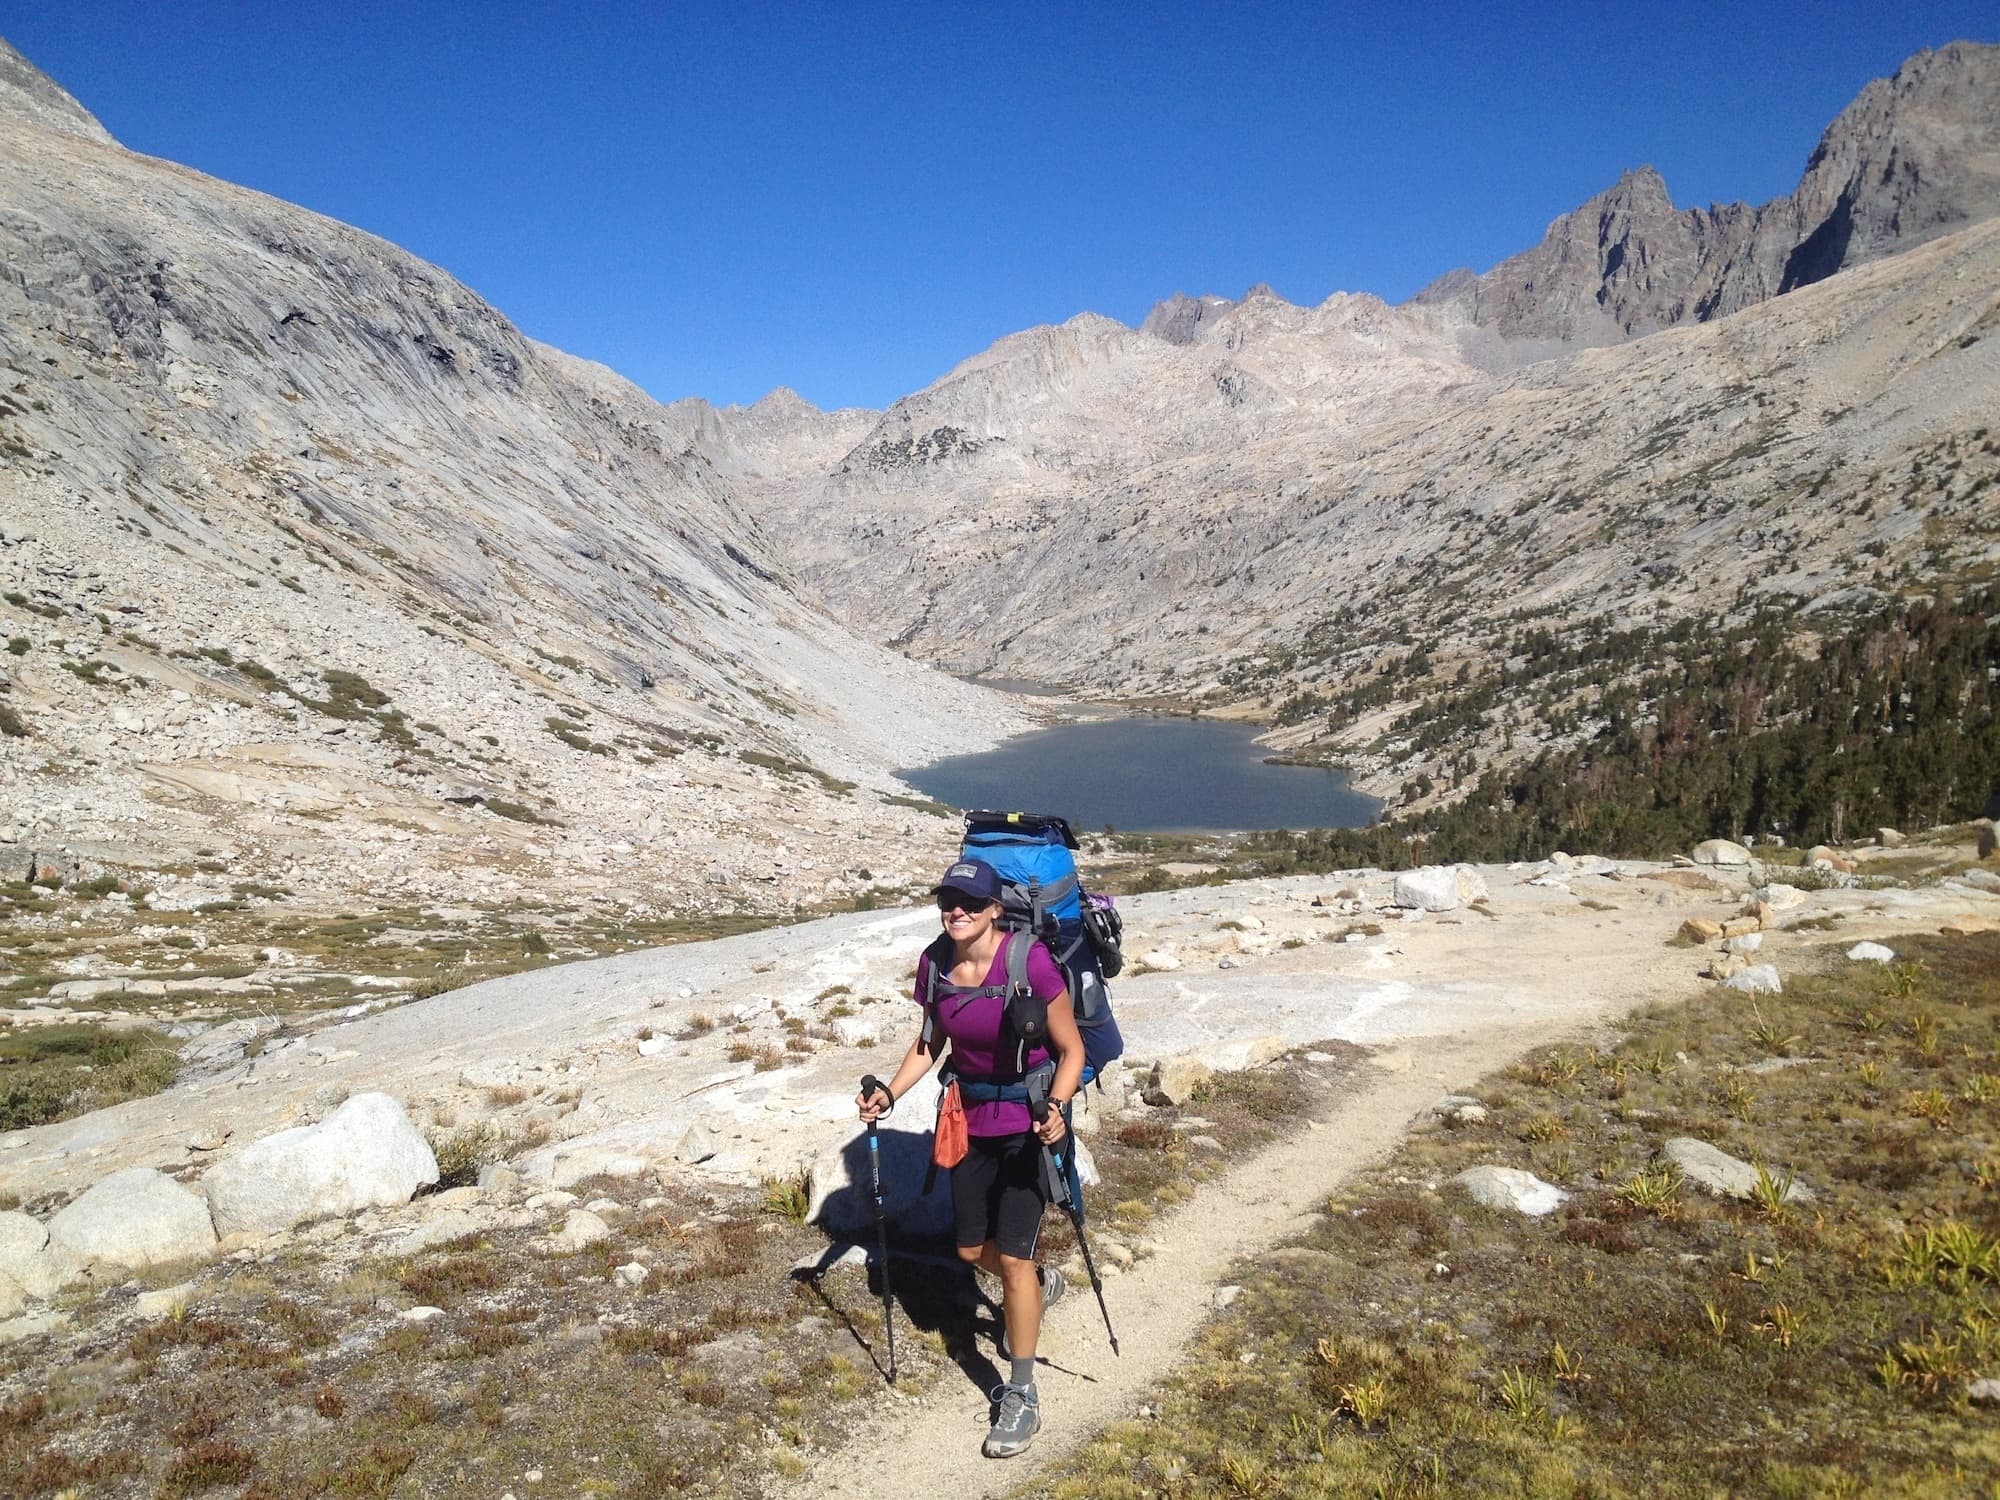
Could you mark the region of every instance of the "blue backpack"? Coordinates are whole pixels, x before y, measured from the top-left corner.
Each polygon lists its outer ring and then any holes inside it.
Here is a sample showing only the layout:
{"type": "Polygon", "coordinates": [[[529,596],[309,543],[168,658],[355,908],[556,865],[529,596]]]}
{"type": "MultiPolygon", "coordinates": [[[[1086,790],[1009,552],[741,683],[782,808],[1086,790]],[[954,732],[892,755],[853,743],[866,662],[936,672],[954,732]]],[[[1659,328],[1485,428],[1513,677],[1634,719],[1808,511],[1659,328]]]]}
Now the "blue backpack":
{"type": "Polygon", "coordinates": [[[1085,1083],[1123,1052],[1123,1042],[1111,1010],[1106,980],[1120,971],[1122,925],[1111,898],[1087,894],[1082,889],[1074,857],[1079,845],[1066,819],[1045,815],[978,810],[967,813],[961,857],[983,861],[994,869],[1002,882],[1003,928],[1029,933],[1046,946],[1062,970],[1085,1047],[1085,1083]]]}

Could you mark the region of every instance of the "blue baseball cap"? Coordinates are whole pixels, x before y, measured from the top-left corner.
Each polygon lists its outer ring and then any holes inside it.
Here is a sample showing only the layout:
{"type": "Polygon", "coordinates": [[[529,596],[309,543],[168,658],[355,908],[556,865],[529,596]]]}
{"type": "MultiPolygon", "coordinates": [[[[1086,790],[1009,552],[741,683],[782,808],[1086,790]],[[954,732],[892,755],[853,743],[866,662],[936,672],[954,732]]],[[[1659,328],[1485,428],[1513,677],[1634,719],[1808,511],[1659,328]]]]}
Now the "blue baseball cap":
{"type": "Polygon", "coordinates": [[[948,889],[979,899],[985,904],[1001,900],[1002,883],[996,871],[988,864],[975,860],[961,860],[952,865],[931,891],[935,895],[948,889]]]}

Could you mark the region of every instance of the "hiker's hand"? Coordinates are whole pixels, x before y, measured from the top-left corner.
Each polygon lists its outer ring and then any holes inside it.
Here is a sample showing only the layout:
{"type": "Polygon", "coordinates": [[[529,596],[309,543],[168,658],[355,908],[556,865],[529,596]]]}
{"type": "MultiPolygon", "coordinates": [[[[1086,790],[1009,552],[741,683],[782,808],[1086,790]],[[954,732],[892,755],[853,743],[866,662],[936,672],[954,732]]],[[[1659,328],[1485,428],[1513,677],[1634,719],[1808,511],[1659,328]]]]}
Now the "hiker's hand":
{"type": "Polygon", "coordinates": [[[1049,1107],[1043,1117],[1035,1126],[1035,1132],[1038,1138],[1044,1145],[1053,1146],[1059,1144],[1064,1138],[1067,1132],[1062,1112],[1057,1108],[1049,1107]]]}
{"type": "Polygon", "coordinates": [[[878,1084],[872,1088],[865,1088],[855,1097],[860,1117],[863,1121],[872,1122],[887,1114],[893,1106],[893,1101],[885,1085],[878,1084]]]}

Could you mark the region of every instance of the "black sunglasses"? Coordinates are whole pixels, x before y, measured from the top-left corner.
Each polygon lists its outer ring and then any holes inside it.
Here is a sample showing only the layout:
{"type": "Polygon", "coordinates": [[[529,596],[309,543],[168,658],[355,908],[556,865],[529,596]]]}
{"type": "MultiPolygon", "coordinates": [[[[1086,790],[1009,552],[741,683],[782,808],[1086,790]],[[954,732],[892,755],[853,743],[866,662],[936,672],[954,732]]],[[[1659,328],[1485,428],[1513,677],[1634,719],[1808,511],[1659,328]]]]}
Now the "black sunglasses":
{"type": "Polygon", "coordinates": [[[939,892],[936,898],[937,905],[940,911],[960,910],[970,914],[977,914],[991,904],[989,900],[954,890],[939,892]]]}

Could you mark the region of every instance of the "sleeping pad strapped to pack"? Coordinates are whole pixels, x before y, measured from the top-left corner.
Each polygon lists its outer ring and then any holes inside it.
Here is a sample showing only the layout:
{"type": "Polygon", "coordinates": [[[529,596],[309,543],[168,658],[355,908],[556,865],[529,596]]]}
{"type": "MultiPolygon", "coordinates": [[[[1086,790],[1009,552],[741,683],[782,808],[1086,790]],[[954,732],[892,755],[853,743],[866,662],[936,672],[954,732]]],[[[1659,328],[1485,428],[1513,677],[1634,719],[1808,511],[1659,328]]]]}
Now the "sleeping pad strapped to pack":
{"type": "Polygon", "coordinates": [[[1119,972],[1119,919],[1108,898],[1087,896],[1081,887],[1074,856],[1078,844],[1065,818],[1034,814],[976,811],[968,812],[961,857],[980,860],[994,868],[1002,883],[1003,928],[1030,932],[1048,948],[1062,970],[1085,1047],[1087,1081],[1123,1052],[1123,1042],[1111,1010],[1106,978],[1119,972]]]}

